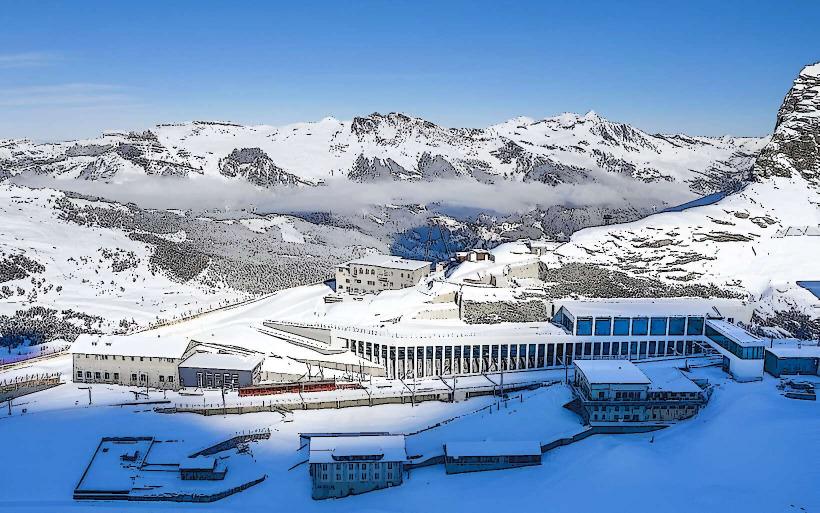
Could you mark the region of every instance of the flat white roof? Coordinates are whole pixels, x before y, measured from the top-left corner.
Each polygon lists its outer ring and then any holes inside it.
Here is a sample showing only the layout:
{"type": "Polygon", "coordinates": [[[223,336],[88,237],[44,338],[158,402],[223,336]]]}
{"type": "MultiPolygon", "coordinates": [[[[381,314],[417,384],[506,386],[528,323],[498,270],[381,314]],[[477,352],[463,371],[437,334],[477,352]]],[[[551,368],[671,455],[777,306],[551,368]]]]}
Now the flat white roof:
{"type": "Polygon", "coordinates": [[[678,369],[674,367],[649,367],[642,370],[646,376],[650,379],[651,383],[649,387],[649,391],[680,392],[701,392],[701,388],[685,375],[678,369]]]}
{"type": "Polygon", "coordinates": [[[78,337],[71,347],[71,353],[106,355],[133,356],[175,358],[181,358],[191,341],[187,337],[175,336],[157,337],[146,332],[132,335],[122,336],[108,335],[104,336],[83,334],[78,337]]]}
{"type": "Polygon", "coordinates": [[[245,355],[208,352],[196,352],[180,363],[180,367],[234,370],[251,371],[263,362],[265,356],[258,354],[245,355]]]}
{"type": "Polygon", "coordinates": [[[707,326],[710,326],[735,342],[742,346],[764,346],[765,344],[764,340],[749,333],[741,327],[723,320],[707,320],[707,326]]]}
{"type": "Polygon", "coordinates": [[[347,262],[342,266],[355,265],[365,265],[388,268],[394,269],[415,270],[430,266],[431,262],[425,261],[405,259],[394,255],[368,255],[364,257],[347,262]]]}
{"type": "Polygon", "coordinates": [[[382,456],[377,461],[393,462],[407,460],[404,435],[385,435],[373,436],[363,435],[361,436],[311,436],[309,445],[310,449],[309,463],[333,463],[342,461],[333,458],[346,457],[352,461],[356,461],[356,457],[365,456],[382,456]]]}
{"type": "Polygon", "coordinates": [[[456,458],[474,456],[516,456],[537,455],[541,455],[541,447],[540,442],[534,441],[482,441],[478,442],[449,442],[445,444],[445,449],[447,456],[451,456],[456,458]]]}
{"type": "Polygon", "coordinates": [[[572,362],[584,375],[590,384],[650,384],[649,378],[636,366],[627,360],[579,360],[577,359],[572,362]]]}
{"type": "Polygon", "coordinates": [[[567,301],[561,303],[562,307],[569,311],[574,317],[609,317],[693,316],[718,315],[719,310],[714,310],[721,305],[707,298],[638,298],[634,299],[611,299],[567,301]]]}
{"type": "Polygon", "coordinates": [[[794,346],[775,346],[770,348],[766,347],[766,351],[770,352],[779,358],[820,358],[820,346],[814,345],[808,346],[807,344],[800,347],[794,346]]]}

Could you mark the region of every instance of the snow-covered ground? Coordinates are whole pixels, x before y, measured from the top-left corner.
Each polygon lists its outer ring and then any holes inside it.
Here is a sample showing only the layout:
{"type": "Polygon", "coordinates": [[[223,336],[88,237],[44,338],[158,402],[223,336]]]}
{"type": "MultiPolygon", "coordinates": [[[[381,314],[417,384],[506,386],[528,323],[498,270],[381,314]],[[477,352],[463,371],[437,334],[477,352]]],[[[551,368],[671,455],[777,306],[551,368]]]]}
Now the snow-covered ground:
{"type": "Polygon", "coordinates": [[[501,505],[510,510],[582,511],[596,509],[631,512],[642,503],[659,512],[700,511],[812,511],[820,506],[820,496],[815,485],[820,475],[816,450],[820,445],[820,413],[817,403],[785,399],[776,388],[777,380],[769,377],[758,383],[742,384],[729,381],[718,368],[695,370],[695,376],[707,378],[717,386],[708,406],[696,417],[656,433],[632,435],[599,435],[546,454],[540,467],[450,476],[439,466],[413,470],[401,487],[338,500],[317,502],[310,499],[310,482],[305,465],[287,470],[305,457],[297,452],[299,432],[368,430],[410,433],[457,416],[463,417],[407,439],[409,453],[432,454],[449,440],[552,440],[581,430],[579,420],[561,405],[571,397],[563,384],[524,393],[524,400],[472,413],[494,403],[491,397],[456,403],[430,403],[335,410],[299,411],[285,418],[274,412],[221,417],[155,413],[148,407],[87,406],[86,391],[60,387],[36,394],[44,398],[63,395],[64,409],[35,411],[0,417],[4,461],[13,462],[15,471],[7,473],[0,483],[0,511],[124,511],[175,511],[191,509],[215,512],[275,508],[290,511],[370,511],[413,512],[446,506],[451,511],[492,511],[501,505]],[[150,435],[162,439],[181,439],[189,446],[204,446],[239,431],[271,427],[272,439],[252,445],[256,464],[269,478],[257,487],[209,505],[77,503],[71,500],[72,491],[101,436],[150,435]]]}

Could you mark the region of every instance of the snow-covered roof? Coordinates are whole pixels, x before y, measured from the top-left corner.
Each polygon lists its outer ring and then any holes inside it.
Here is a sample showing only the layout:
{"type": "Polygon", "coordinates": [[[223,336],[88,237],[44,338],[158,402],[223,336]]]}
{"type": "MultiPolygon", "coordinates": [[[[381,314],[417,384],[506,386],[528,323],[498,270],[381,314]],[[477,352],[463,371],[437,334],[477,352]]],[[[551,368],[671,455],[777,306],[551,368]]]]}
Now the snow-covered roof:
{"type": "Polygon", "coordinates": [[[407,461],[404,435],[384,435],[382,436],[314,436],[310,438],[310,452],[309,463],[333,463],[339,461],[355,461],[364,456],[379,456],[378,461],[407,461]]]}
{"type": "Polygon", "coordinates": [[[404,259],[400,257],[392,255],[370,255],[347,262],[342,266],[355,265],[365,265],[388,268],[394,269],[415,270],[430,266],[431,262],[425,261],[404,259]]]}
{"type": "Polygon", "coordinates": [[[701,388],[685,375],[678,369],[674,367],[649,367],[642,370],[645,375],[649,378],[651,382],[649,388],[650,391],[664,392],[701,392],[701,388]]]}
{"type": "Polygon", "coordinates": [[[182,470],[213,470],[216,465],[216,460],[214,457],[204,456],[199,456],[195,457],[189,457],[180,462],[179,469],[182,470]]]}
{"type": "Polygon", "coordinates": [[[632,363],[626,360],[579,360],[572,360],[577,369],[582,372],[590,384],[649,384],[650,380],[639,368],[632,363]]]}
{"type": "Polygon", "coordinates": [[[820,358],[820,346],[814,345],[803,345],[799,347],[795,346],[776,346],[769,348],[765,349],[779,358],[820,358]]]}
{"type": "Polygon", "coordinates": [[[198,351],[193,354],[180,363],[180,367],[193,368],[221,369],[245,371],[251,371],[263,362],[264,356],[260,354],[250,354],[246,355],[198,351]]]}
{"type": "Polygon", "coordinates": [[[694,316],[717,315],[719,311],[715,310],[715,302],[704,298],[636,298],[634,299],[611,299],[570,301],[562,302],[562,307],[569,311],[574,317],[592,317],[596,316],[607,317],[620,316],[624,317],[651,316],[694,316]]]}
{"type": "Polygon", "coordinates": [[[449,442],[445,444],[445,449],[446,455],[457,458],[461,457],[478,456],[516,456],[541,455],[541,446],[539,441],[482,441],[480,442],[449,442]]]}
{"type": "Polygon", "coordinates": [[[104,336],[83,334],[78,337],[71,347],[71,353],[106,355],[177,358],[181,358],[191,342],[187,337],[177,336],[160,337],[146,333],[124,336],[104,336]]]}
{"type": "Polygon", "coordinates": [[[741,327],[723,320],[708,320],[706,325],[711,327],[738,344],[742,346],[764,346],[765,344],[764,340],[749,333],[741,327]]]}

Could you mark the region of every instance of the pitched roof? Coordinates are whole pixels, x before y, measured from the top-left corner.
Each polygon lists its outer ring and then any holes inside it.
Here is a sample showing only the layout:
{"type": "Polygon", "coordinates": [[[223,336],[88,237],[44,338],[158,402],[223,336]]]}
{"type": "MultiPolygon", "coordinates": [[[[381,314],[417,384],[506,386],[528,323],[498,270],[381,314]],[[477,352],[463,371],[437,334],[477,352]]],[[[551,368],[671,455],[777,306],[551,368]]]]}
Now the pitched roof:
{"type": "Polygon", "coordinates": [[[187,337],[173,336],[160,337],[151,335],[146,332],[127,336],[105,335],[92,335],[84,334],[79,336],[71,347],[71,353],[107,355],[153,357],[176,358],[181,358],[189,345],[190,341],[187,337]]]}
{"type": "Polygon", "coordinates": [[[348,458],[343,461],[355,461],[364,456],[375,456],[379,457],[377,461],[407,461],[407,456],[405,446],[405,435],[382,435],[380,436],[311,436],[310,441],[310,452],[309,463],[333,463],[341,460],[336,458],[348,458]]]}
{"type": "Polygon", "coordinates": [[[260,354],[250,354],[246,355],[201,351],[197,351],[180,363],[180,367],[193,368],[198,368],[251,371],[263,362],[264,356],[260,354]]]}

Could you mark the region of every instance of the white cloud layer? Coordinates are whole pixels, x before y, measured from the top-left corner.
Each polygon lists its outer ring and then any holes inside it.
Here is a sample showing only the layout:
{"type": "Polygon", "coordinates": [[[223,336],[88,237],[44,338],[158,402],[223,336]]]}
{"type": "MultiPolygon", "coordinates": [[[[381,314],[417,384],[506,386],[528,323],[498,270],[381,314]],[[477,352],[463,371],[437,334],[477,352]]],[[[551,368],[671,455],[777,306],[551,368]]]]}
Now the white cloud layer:
{"type": "Polygon", "coordinates": [[[434,182],[394,182],[359,184],[342,179],[330,181],[326,186],[271,190],[254,187],[244,181],[198,176],[189,178],[141,177],[123,183],[115,184],[31,175],[19,175],[13,180],[20,185],[61,189],[105,198],[124,203],[132,202],[146,208],[208,210],[254,210],[260,213],[283,213],[319,211],[347,214],[362,212],[375,205],[441,204],[446,206],[481,210],[507,214],[526,212],[538,206],[543,207],[558,205],[569,207],[599,206],[608,207],[660,207],[683,203],[695,197],[687,188],[666,182],[646,184],[614,175],[601,182],[552,186],[538,183],[505,182],[489,185],[469,180],[442,180],[434,182]]]}

